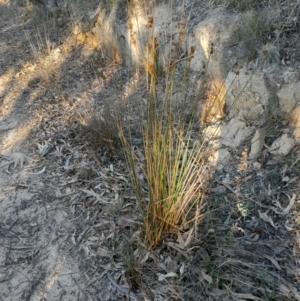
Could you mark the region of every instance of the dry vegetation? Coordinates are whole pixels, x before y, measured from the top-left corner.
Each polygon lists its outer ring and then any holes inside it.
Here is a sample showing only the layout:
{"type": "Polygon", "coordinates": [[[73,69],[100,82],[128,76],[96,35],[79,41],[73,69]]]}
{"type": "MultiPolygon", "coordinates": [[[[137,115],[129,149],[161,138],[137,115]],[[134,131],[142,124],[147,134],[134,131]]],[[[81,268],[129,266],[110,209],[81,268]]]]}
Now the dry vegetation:
{"type": "MultiPolygon", "coordinates": [[[[24,273],[31,282],[20,298],[31,300],[43,292],[48,300],[59,300],[46,280],[46,274],[30,273],[21,264],[42,270],[44,258],[43,247],[57,244],[61,262],[69,256],[78,267],[80,278],[73,277],[70,287],[76,286],[78,300],[128,300],[300,300],[299,257],[300,241],[288,227],[299,230],[298,203],[296,196],[299,189],[296,180],[289,185],[282,179],[299,179],[299,166],[296,152],[288,158],[268,165],[268,153],[260,160],[265,168],[262,175],[241,160],[246,150],[242,150],[224,171],[214,171],[208,159],[213,151],[210,139],[205,138],[196,103],[201,91],[190,93],[192,84],[190,62],[194,49],[190,48],[185,56],[174,50],[163,64],[159,59],[159,47],[152,31],[153,20],[148,20],[148,42],[142,67],[126,67],[119,42],[112,38],[108,23],[102,39],[107,36],[111,43],[100,41],[87,29],[89,22],[82,10],[97,11],[97,3],[90,1],[88,8],[79,1],[63,6],[59,10],[49,13],[44,7],[20,0],[25,6],[18,9],[25,14],[23,28],[25,35],[24,45],[31,51],[20,56],[22,49],[9,49],[19,55],[22,62],[15,66],[16,72],[26,87],[14,87],[14,93],[29,88],[29,95],[25,100],[19,95],[13,108],[2,109],[3,116],[18,118],[21,110],[31,112],[26,117],[31,125],[27,138],[16,146],[3,136],[1,151],[7,156],[1,166],[9,174],[17,175],[10,181],[10,187],[32,193],[30,200],[17,206],[29,216],[6,219],[0,227],[0,239],[5,241],[5,266],[0,265],[0,282],[7,283],[14,279],[13,270],[24,268],[24,273]],[[9,154],[16,150],[28,153],[34,160],[9,154]],[[279,195],[284,195],[282,207],[274,207],[279,195]],[[35,233],[35,224],[43,229],[42,239],[35,233]],[[41,208],[45,208],[45,216],[37,214],[41,208]],[[42,20],[46,20],[40,28],[35,25],[42,20]],[[2,276],[4,267],[9,275],[2,276]],[[24,253],[19,253],[20,247],[24,247],[24,253]],[[53,294],[47,297],[47,289],[53,294]]],[[[279,37],[284,25],[297,9],[292,5],[280,22],[259,12],[267,7],[266,1],[239,1],[229,0],[224,7],[229,12],[241,14],[240,25],[232,29],[229,45],[245,60],[261,59],[261,50],[270,33],[274,48],[281,46],[279,37]]],[[[119,13],[133,2],[117,1],[104,2],[109,12],[116,7],[119,13]]],[[[181,39],[169,42],[178,51],[186,44],[186,28],[182,28],[181,39]]],[[[60,300],[68,300],[71,294],[67,289],[60,296],[60,300]]],[[[218,6],[218,1],[207,1],[207,7],[218,6]]],[[[5,92],[1,94],[5,104],[8,88],[4,88],[5,92]]],[[[278,122],[271,131],[281,131],[278,122]]],[[[17,300],[15,296],[6,296],[7,300],[17,300]]],[[[9,283],[11,294],[15,284],[9,283]]],[[[274,5],[274,11],[279,4],[279,0],[274,5]]],[[[210,108],[214,111],[214,100],[210,108]]]]}

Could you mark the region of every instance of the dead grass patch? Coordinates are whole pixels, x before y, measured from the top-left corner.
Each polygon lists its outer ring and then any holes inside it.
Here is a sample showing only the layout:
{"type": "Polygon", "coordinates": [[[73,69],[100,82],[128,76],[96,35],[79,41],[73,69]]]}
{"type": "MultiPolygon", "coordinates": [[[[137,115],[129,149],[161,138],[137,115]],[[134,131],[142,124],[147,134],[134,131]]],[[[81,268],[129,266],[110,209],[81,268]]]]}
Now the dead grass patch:
{"type": "Polygon", "coordinates": [[[229,0],[229,5],[230,5],[237,9],[241,11],[243,11],[255,8],[259,6],[259,5],[264,3],[266,1],[262,0],[229,0]]]}
{"type": "Polygon", "coordinates": [[[80,112],[79,111],[78,117],[78,121],[82,126],[86,134],[86,137],[94,150],[104,149],[108,151],[112,155],[114,154],[116,149],[120,147],[119,133],[117,123],[117,121],[108,104],[107,104],[102,108],[96,108],[88,107],[80,112]]]}
{"type": "Polygon", "coordinates": [[[265,16],[260,12],[252,10],[246,12],[241,15],[240,22],[234,26],[231,32],[230,39],[229,43],[235,45],[233,44],[238,44],[239,51],[241,56],[245,56],[250,59],[252,57],[257,54],[258,49],[262,44],[264,37],[264,35],[270,31],[270,24],[265,23],[265,16]]]}

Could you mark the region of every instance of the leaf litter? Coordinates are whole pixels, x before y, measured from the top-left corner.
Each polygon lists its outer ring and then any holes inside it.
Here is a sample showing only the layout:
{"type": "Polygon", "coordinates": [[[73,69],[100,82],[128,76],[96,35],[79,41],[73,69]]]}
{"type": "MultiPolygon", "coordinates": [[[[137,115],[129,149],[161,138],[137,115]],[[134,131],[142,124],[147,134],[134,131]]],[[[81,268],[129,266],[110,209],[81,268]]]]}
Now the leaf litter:
{"type": "MultiPolygon", "coordinates": [[[[0,239],[4,243],[0,245],[0,297],[6,300],[32,300],[45,297],[49,300],[68,300],[69,296],[75,296],[80,300],[118,300],[120,295],[123,299],[148,300],[204,300],[207,296],[211,300],[262,300],[268,293],[280,291],[289,300],[300,300],[298,287],[294,286],[292,280],[299,280],[299,261],[299,225],[295,221],[299,208],[296,193],[290,194],[288,205],[283,203],[269,180],[264,183],[267,192],[264,200],[255,195],[254,206],[246,211],[248,215],[242,217],[232,208],[236,199],[240,202],[249,198],[250,192],[230,181],[221,174],[221,184],[233,194],[228,194],[225,206],[223,196],[216,195],[217,204],[212,203],[205,216],[207,220],[200,227],[200,233],[194,228],[178,233],[177,237],[167,237],[157,249],[150,251],[142,244],[140,233],[140,226],[143,220],[138,210],[124,163],[117,159],[113,162],[104,150],[100,156],[90,150],[80,133],[80,127],[74,123],[74,111],[96,96],[94,90],[88,88],[80,96],[73,92],[72,84],[77,85],[65,72],[61,83],[65,85],[63,96],[58,84],[57,91],[53,86],[38,91],[39,97],[33,105],[36,114],[44,120],[30,139],[31,145],[11,155],[2,167],[7,167],[8,176],[0,170],[1,183],[0,198],[1,208],[0,239]],[[294,258],[290,257],[288,240],[279,241],[276,236],[286,237],[286,227],[298,235],[296,242],[292,242],[294,258]],[[36,162],[24,153],[35,154],[45,166],[37,170],[36,162]],[[133,289],[134,273],[140,288],[133,289]],[[35,171],[27,173],[23,169],[31,167],[35,171]],[[265,201],[269,196],[276,202],[265,201]],[[126,274],[130,269],[134,270],[130,276],[126,274]],[[258,281],[253,277],[261,277],[258,281]],[[249,240],[251,233],[254,238],[249,240]],[[213,215],[209,210],[215,210],[213,215]]],[[[76,64],[70,66],[68,73],[76,67],[79,77],[88,82],[97,82],[86,64],[80,69],[76,64]]],[[[289,171],[285,167],[281,179],[286,184],[297,184],[298,173],[289,180],[285,174],[289,171]]],[[[246,184],[258,177],[256,171],[248,170],[246,184]]],[[[135,145],[137,157],[144,158],[141,149],[135,145]]],[[[77,63],[86,61],[86,57],[77,55],[77,63]]],[[[299,169],[298,161],[294,160],[290,168],[299,169]]],[[[111,73],[117,73],[118,66],[110,66],[111,73]]],[[[228,177],[235,178],[235,170],[228,177]]],[[[11,127],[0,127],[6,131],[11,127]]]]}

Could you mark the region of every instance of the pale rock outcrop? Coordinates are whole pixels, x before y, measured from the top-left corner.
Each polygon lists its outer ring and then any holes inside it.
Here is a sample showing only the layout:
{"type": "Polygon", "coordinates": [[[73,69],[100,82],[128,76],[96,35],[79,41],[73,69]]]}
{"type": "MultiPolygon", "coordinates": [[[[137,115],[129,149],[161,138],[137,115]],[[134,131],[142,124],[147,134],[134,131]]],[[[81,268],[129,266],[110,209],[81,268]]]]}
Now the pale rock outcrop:
{"type": "Polygon", "coordinates": [[[245,122],[242,121],[235,118],[232,118],[228,124],[224,124],[222,127],[221,132],[221,144],[228,147],[235,149],[239,147],[252,133],[253,132],[253,128],[251,127],[247,127],[245,123],[245,122]]]}
{"type": "Polygon", "coordinates": [[[229,118],[232,118],[238,116],[239,119],[249,122],[264,121],[267,113],[266,109],[268,105],[269,92],[265,84],[264,78],[263,74],[258,72],[252,73],[247,72],[245,69],[241,69],[237,75],[235,72],[229,72],[225,82],[226,82],[227,91],[226,104],[226,108],[229,118]]]}
{"type": "Polygon", "coordinates": [[[231,157],[231,155],[227,148],[223,148],[218,151],[218,158],[217,169],[220,170],[226,166],[230,161],[231,157]]]}
{"type": "Polygon", "coordinates": [[[222,78],[220,67],[221,62],[223,53],[222,45],[229,36],[229,32],[225,30],[223,14],[219,11],[215,11],[212,15],[208,16],[204,21],[200,22],[193,27],[193,32],[189,35],[187,40],[188,48],[189,53],[191,47],[195,47],[195,51],[192,58],[190,66],[193,71],[204,72],[218,79],[222,78]]]}

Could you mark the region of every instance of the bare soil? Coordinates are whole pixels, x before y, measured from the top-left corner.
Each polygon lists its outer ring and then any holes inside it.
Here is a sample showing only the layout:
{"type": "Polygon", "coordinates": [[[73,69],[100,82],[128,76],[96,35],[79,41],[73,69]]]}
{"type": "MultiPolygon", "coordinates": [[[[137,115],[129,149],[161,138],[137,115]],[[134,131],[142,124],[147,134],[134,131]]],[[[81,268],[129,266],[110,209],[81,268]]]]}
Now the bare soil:
{"type": "MultiPolygon", "coordinates": [[[[100,54],[95,53],[93,48],[85,47],[72,36],[68,26],[57,25],[55,20],[45,15],[42,7],[35,7],[25,1],[1,1],[0,6],[1,57],[0,62],[0,98],[1,102],[0,143],[1,160],[0,181],[0,300],[118,300],[119,291],[112,283],[113,277],[123,277],[124,271],[114,276],[112,263],[116,227],[122,212],[121,195],[125,194],[128,181],[123,175],[124,169],[123,164],[116,161],[110,163],[110,157],[103,151],[100,161],[88,143],[76,118],[79,107],[84,108],[90,104],[91,99],[98,99],[108,91],[102,91],[104,78],[119,72],[118,66],[110,65],[104,76],[102,69],[95,72],[94,66],[102,67],[103,61],[100,54]],[[105,241],[102,248],[95,247],[100,240],[105,241]],[[97,200],[90,201],[93,195],[97,195],[97,200]],[[112,273],[110,281],[107,275],[108,270],[112,273]],[[45,46],[47,40],[51,45],[45,46]],[[105,213],[101,211],[105,205],[105,213]]],[[[134,205],[127,203],[127,210],[134,205]]]]}

